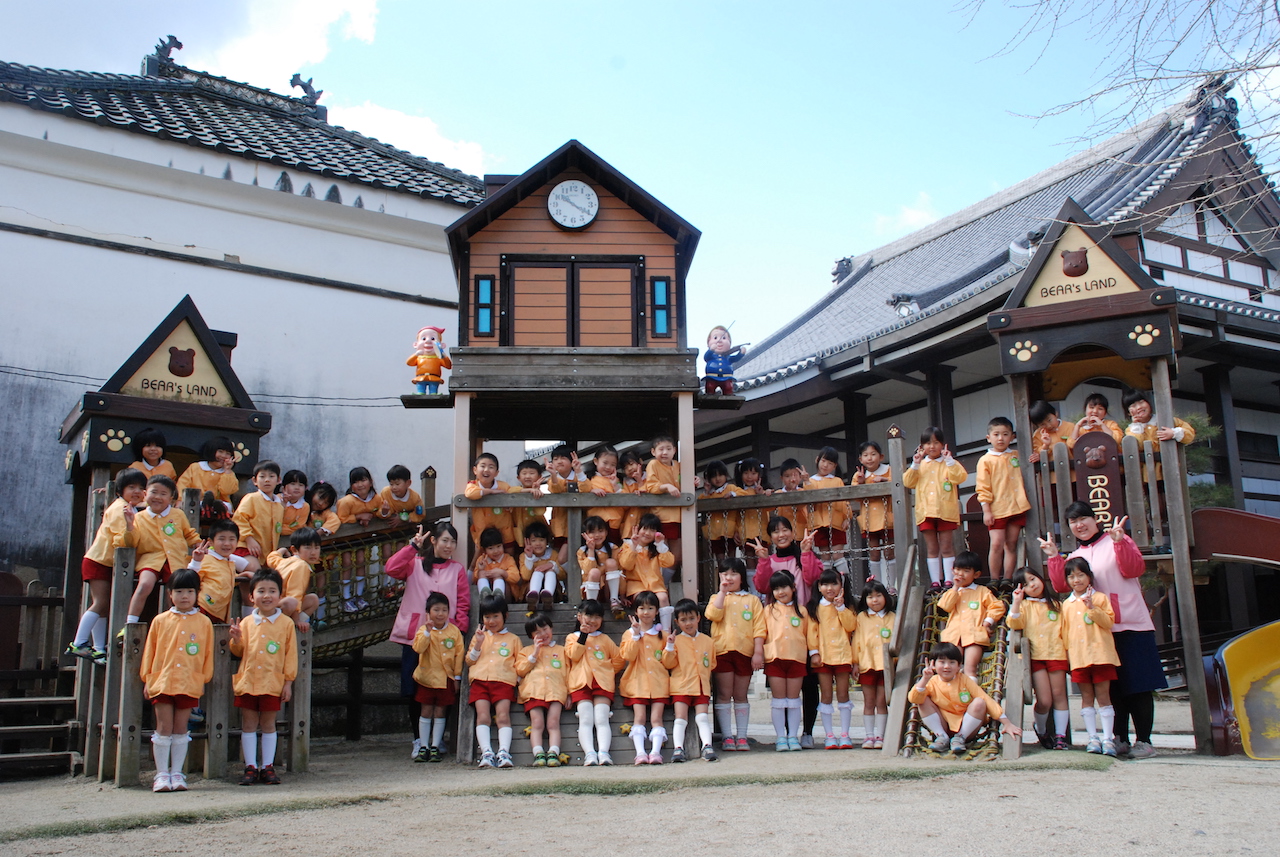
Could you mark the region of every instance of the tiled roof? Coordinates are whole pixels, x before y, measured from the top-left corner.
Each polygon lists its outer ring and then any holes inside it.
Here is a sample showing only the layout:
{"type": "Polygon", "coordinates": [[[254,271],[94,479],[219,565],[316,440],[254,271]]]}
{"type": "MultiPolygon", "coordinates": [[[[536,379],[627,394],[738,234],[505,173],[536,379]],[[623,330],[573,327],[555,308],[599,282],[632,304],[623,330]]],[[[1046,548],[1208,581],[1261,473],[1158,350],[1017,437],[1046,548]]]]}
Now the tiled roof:
{"type": "Polygon", "coordinates": [[[162,64],[160,77],[46,69],[0,61],[0,102],[15,103],[161,139],[178,141],[220,152],[393,191],[404,192],[466,206],[473,206],[485,198],[482,180],[318,119],[313,104],[169,63],[162,64]]]}
{"type": "Polygon", "coordinates": [[[1068,197],[1074,198],[1096,221],[1117,222],[1131,217],[1181,170],[1182,166],[1223,124],[1234,121],[1234,105],[1217,89],[1206,88],[1184,108],[1175,109],[979,203],[890,244],[849,260],[834,288],[801,315],[767,338],[737,367],[738,387],[743,390],[766,386],[858,344],[893,331],[923,323],[949,307],[1003,284],[1007,290],[1014,276],[1029,263],[1028,233],[1045,231],[1068,197]],[[909,295],[919,309],[902,318],[891,304],[898,295],[909,295]]]}

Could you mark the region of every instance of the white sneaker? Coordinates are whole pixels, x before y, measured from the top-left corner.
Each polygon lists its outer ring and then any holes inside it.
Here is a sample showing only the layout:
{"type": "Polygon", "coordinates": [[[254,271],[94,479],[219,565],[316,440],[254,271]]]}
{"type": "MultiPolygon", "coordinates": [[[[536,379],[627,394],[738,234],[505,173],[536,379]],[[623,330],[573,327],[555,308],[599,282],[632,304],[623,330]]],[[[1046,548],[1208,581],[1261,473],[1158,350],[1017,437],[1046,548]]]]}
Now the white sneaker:
{"type": "Polygon", "coordinates": [[[588,751],[585,753],[583,765],[584,767],[593,766],[598,766],[599,764],[598,754],[594,751],[588,751]]]}
{"type": "Polygon", "coordinates": [[[411,751],[410,758],[415,760],[422,745],[420,739],[414,739],[413,743],[413,747],[411,751]]]}
{"type": "Polygon", "coordinates": [[[484,752],[481,757],[478,763],[478,767],[483,768],[494,768],[496,756],[491,752],[484,752]]]}
{"type": "Polygon", "coordinates": [[[1149,743],[1140,741],[1136,741],[1132,744],[1129,756],[1134,759],[1144,759],[1153,757],[1157,754],[1155,748],[1149,743]]]}
{"type": "Polygon", "coordinates": [[[152,791],[155,793],[166,792],[170,791],[171,783],[171,778],[169,772],[157,772],[154,777],[152,791]]]}
{"type": "Polygon", "coordinates": [[[608,752],[598,752],[599,764],[602,766],[613,766],[614,762],[608,752]]]}
{"type": "Polygon", "coordinates": [[[497,768],[513,768],[513,761],[508,750],[504,749],[500,749],[497,754],[497,768]]]}
{"type": "Polygon", "coordinates": [[[169,791],[187,791],[188,789],[184,774],[180,772],[170,773],[170,782],[169,791]]]}
{"type": "Polygon", "coordinates": [[[951,738],[946,735],[939,735],[928,746],[929,750],[938,753],[946,753],[950,748],[951,738]]]}

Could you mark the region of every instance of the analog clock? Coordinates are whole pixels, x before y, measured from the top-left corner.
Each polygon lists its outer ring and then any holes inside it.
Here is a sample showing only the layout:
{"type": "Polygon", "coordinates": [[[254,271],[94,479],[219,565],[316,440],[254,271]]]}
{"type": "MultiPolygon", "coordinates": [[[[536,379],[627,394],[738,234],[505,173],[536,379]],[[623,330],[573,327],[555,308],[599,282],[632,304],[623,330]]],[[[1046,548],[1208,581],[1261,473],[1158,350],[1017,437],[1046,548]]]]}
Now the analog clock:
{"type": "Polygon", "coordinates": [[[559,183],[553,187],[548,198],[548,213],[553,222],[565,229],[576,230],[585,228],[593,222],[599,212],[599,201],[596,192],[587,184],[579,180],[567,180],[559,183]]]}

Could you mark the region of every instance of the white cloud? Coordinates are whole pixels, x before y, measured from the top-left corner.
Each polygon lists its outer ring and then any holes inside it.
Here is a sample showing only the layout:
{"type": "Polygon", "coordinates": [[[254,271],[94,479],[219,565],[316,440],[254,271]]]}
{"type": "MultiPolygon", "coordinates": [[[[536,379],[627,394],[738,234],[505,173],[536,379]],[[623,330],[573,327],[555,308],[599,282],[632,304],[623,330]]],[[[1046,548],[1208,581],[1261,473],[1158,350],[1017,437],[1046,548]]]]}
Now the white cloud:
{"type": "Polygon", "coordinates": [[[330,107],[329,121],[401,149],[477,176],[484,173],[485,153],[479,143],[453,140],[442,134],[437,123],[428,117],[411,115],[401,111],[366,101],[361,105],[343,107],[334,105],[330,107]]]}
{"type": "Polygon", "coordinates": [[[938,219],[939,215],[929,194],[920,190],[913,204],[906,204],[899,206],[898,210],[891,214],[874,214],[874,230],[877,238],[881,240],[892,240],[924,227],[938,219]]]}

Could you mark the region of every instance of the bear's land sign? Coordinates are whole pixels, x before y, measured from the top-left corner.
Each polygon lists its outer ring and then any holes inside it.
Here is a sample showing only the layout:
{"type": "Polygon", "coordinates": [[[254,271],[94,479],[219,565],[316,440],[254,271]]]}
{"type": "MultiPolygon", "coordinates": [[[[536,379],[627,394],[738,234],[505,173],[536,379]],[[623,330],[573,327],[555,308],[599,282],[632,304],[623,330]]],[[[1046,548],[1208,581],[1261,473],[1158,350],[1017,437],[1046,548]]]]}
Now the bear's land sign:
{"type": "Polygon", "coordinates": [[[132,396],[188,403],[235,407],[234,400],[189,323],[185,320],[178,324],[163,342],[121,388],[120,392],[132,396]]]}
{"type": "Polygon", "coordinates": [[[1078,225],[1070,223],[1055,243],[1052,255],[1038,275],[1026,294],[1023,305],[1028,307],[1059,304],[1138,291],[1140,287],[1113,261],[1097,245],[1078,225]]]}

